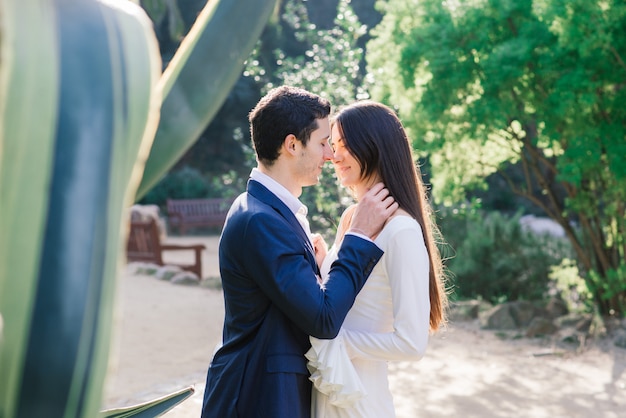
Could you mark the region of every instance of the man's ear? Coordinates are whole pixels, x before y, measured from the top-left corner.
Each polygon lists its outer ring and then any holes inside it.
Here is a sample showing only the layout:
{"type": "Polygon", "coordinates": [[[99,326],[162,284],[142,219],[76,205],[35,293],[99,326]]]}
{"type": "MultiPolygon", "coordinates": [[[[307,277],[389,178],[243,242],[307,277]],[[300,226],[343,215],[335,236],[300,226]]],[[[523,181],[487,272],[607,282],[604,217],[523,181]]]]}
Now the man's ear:
{"type": "Polygon", "coordinates": [[[296,151],[298,146],[298,140],[294,134],[290,134],[285,137],[285,139],[283,143],[283,148],[285,152],[291,155],[296,155],[296,151]]]}

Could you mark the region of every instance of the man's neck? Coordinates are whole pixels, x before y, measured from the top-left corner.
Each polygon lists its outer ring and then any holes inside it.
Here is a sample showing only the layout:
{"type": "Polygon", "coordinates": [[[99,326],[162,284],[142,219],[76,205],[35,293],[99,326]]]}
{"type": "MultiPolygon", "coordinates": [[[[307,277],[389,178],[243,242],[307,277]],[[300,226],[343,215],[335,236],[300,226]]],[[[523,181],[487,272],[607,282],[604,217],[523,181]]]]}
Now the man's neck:
{"type": "Polygon", "coordinates": [[[297,198],[299,198],[302,193],[302,187],[294,184],[293,178],[288,171],[284,169],[277,164],[270,167],[265,166],[259,163],[257,169],[262,173],[266,175],[287,189],[291,194],[297,198]]]}

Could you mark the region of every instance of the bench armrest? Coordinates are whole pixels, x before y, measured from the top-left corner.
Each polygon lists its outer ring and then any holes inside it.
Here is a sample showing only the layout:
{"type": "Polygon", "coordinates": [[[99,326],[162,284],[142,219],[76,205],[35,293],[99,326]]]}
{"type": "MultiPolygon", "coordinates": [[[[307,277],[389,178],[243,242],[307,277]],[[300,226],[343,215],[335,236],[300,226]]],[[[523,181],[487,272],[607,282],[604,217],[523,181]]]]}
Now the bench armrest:
{"type": "Polygon", "coordinates": [[[206,249],[206,247],[204,244],[188,245],[187,245],[165,244],[160,247],[164,250],[179,250],[200,249],[198,250],[206,249]]]}

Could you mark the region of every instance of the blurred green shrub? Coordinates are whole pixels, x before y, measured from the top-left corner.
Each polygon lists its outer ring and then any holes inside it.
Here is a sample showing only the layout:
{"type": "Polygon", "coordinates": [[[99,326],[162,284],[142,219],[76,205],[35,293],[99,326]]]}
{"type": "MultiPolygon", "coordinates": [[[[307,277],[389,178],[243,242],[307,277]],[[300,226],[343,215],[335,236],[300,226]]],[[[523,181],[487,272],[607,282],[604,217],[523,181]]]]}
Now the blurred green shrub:
{"type": "Polygon", "coordinates": [[[568,310],[574,312],[592,312],[594,307],[593,295],[587,285],[585,280],[581,277],[575,260],[564,258],[559,264],[551,267],[550,272],[551,285],[554,289],[554,293],[559,294],[568,306],[568,310]]]}
{"type": "Polygon", "coordinates": [[[524,229],[520,224],[521,212],[513,216],[507,216],[497,212],[484,212],[471,205],[466,205],[461,207],[440,209],[438,213],[438,224],[449,247],[442,248],[442,253],[449,271],[453,299],[470,299],[479,298],[494,303],[516,300],[535,300],[544,298],[549,294],[551,287],[550,273],[553,267],[559,265],[564,258],[571,257],[572,251],[569,243],[565,239],[544,234],[540,235],[524,229]]]}
{"type": "Polygon", "coordinates": [[[167,199],[188,199],[203,198],[226,197],[233,197],[245,190],[246,186],[247,177],[239,176],[234,170],[219,176],[202,173],[197,169],[186,166],[178,170],[171,171],[162,178],[139,202],[141,204],[154,204],[159,206],[163,212],[165,209],[167,199]]]}

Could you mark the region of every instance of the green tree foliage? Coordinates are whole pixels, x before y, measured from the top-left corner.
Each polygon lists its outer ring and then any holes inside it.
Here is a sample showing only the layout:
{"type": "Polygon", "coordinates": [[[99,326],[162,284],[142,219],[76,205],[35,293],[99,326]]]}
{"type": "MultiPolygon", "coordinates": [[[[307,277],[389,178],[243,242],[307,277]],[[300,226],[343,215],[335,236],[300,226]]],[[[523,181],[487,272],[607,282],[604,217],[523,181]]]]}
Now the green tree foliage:
{"type": "Polygon", "coordinates": [[[375,38],[367,46],[368,69],[374,78],[372,96],[395,105],[415,140],[415,148],[431,155],[434,192],[437,200],[446,203],[462,200],[468,189],[484,185],[484,178],[493,172],[502,175],[513,192],[530,200],[564,228],[574,248],[581,272],[604,314],[626,313],[626,166],[623,162],[626,155],[626,3],[620,0],[464,0],[390,0],[378,3],[385,16],[374,32],[375,38]],[[521,165],[524,174],[522,182],[507,177],[506,168],[513,163],[521,165]]]}
{"type": "Polygon", "coordinates": [[[307,10],[303,4],[295,1],[288,1],[282,18],[296,29],[296,39],[309,47],[303,55],[292,57],[286,56],[283,51],[276,51],[277,57],[281,62],[281,66],[275,75],[281,83],[303,87],[329,99],[335,108],[353,102],[355,98],[368,96],[364,90],[360,66],[363,50],[356,45],[359,38],[366,34],[366,27],[361,24],[347,1],[339,1],[334,27],[324,30],[320,30],[308,20],[307,10]]]}

